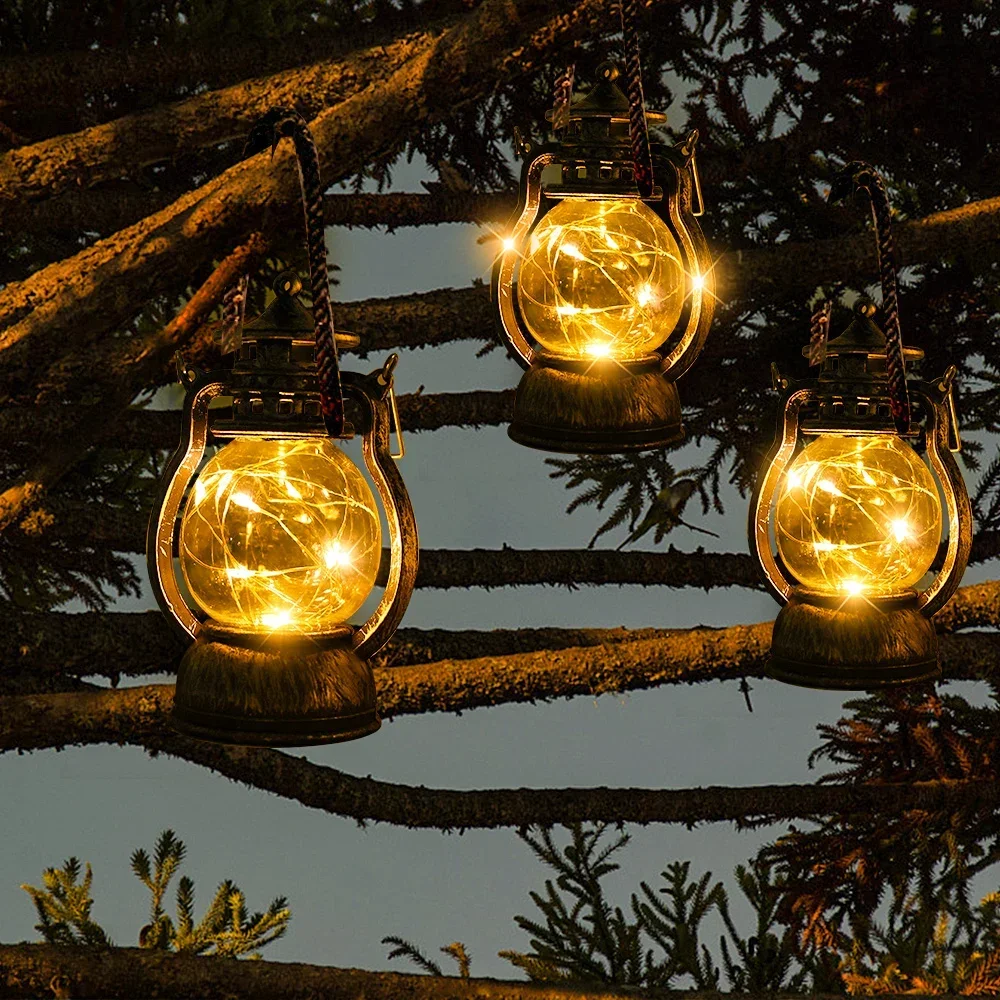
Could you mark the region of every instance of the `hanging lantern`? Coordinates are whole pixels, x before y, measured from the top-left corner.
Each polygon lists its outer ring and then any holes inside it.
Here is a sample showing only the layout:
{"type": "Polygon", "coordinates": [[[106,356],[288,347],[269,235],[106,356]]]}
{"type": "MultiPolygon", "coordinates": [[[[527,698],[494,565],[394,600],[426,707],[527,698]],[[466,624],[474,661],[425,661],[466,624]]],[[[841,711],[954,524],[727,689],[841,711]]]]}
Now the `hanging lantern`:
{"type": "MultiPolygon", "coordinates": [[[[384,595],[371,617],[359,627],[349,623],[374,588],[382,550],[382,532],[376,499],[359,469],[329,435],[322,415],[312,318],[296,299],[302,284],[293,272],[284,272],[274,283],[275,298],[265,312],[247,326],[232,370],[204,373],[179,363],[180,377],[187,391],[182,442],[165,469],[149,528],[147,549],[150,579],[160,608],[184,637],[195,640],[179,666],[172,722],[180,732],[207,740],[258,746],[304,745],[355,739],[379,729],[374,680],[369,660],[394,633],[412,594],[418,559],[416,527],[408,495],[390,452],[390,403],[394,411],[393,354],[382,369],[367,376],[342,372],[343,394],[357,404],[365,463],[384,507],[389,537],[389,570],[384,595]],[[232,397],[232,411],[209,423],[209,402],[219,395],[232,397]],[[223,446],[202,465],[208,441],[223,446]],[[184,587],[174,566],[175,551],[184,587]]],[[[337,347],[357,346],[357,338],[337,333],[337,347]]],[[[348,424],[342,438],[354,436],[348,424]]]]}
{"type": "MultiPolygon", "coordinates": [[[[874,305],[859,303],[854,320],[841,336],[829,342],[818,379],[800,382],[783,376],[773,367],[775,387],[786,393],[777,440],[753,496],[750,513],[751,548],[772,595],[784,605],[774,625],[769,675],[805,687],[867,689],[932,679],[940,675],[936,632],[931,620],[959,586],[971,545],[971,508],[963,479],[952,453],[961,449],[953,396],[954,367],[932,382],[908,381],[909,397],[916,405],[908,434],[898,434],[891,412],[885,333],[873,322],[874,305]],[[947,537],[942,560],[933,578],[927,579],[940,551],[945,521],[947,537]]],[[[906,359],[921,359],[923,351],[903,347],[906,359]]]]}
{"type": "MultiPolygon", "coordinates": [[[[513,356],[526,370],[517,389],[510,437],[524,445],[557,452],[611,453],[660,447],[683,437],[680,403],[674,382],[691,366],[703,347],[713,312],[711,259],[696,217],[703,211],[694,150],[696,133],[681,148],[650,144],[656,183],[648,199],[639,195],[629,134],[629,101],[616,82],[618,71],[611,62],[599,66],[599,82],[587,95],[571,102],[561,140],[537,147],[524,143],[519,206],[493,269],[492,288],[500,334],[513,356]]],[[[664,121],[662,113],[646,112],[647,121],[654,124],[664,121]]]]}

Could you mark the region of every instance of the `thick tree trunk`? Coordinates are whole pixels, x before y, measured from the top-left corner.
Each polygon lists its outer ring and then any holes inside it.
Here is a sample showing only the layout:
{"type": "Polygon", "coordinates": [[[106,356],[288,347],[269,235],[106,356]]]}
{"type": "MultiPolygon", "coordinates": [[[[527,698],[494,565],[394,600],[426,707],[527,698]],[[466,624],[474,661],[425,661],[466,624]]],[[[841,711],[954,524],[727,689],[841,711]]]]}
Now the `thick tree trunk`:
{"type": "Polygon", "coordinates": [[[16,220],[7,216],[10,207],[58,197],[61,192],[113,182],[148,165],[205,147],[244,137],[256,119],[272,107],[294,107],[308,119],[396,73],[415,51],[439,38],[447,25],[430,26],[412,35],[350,53],[346,58],[326,60],[288,71],[246,80],[227,88],[205,92],[179,102],[164,104],[80,131],[47,139],[32,145],[14,148],[0,157],[0,226],[9,231],[16,220]]]}
{"type": "MultiPolygon", "coordinates": [[[[240,163],[151,217],[5,290],[0,310],[0,350],[4,354],[0,399],[42,381],[42,373],[62,354],[126,322],[142,303],[158,294],[182,288],[191,272],[201,267],[224,247],[236,244],[252,230],[269,231],[269,209],[279,206],[279,214],[297,197],[298,182],[292,152],[285,147],[270,164],[264,154],[240,163]]],[[[420,36],[410,39],[408,56],[394,72],[318,116],[312,124],[328,184],[350,176],[380,154],[431,121],[443,119],[490,87],[501,73],[531,72],[538,60],[606,18],[605,5],[593,0],[577,5],[529,0],[487,0],[442,37],[420,36]]]]}

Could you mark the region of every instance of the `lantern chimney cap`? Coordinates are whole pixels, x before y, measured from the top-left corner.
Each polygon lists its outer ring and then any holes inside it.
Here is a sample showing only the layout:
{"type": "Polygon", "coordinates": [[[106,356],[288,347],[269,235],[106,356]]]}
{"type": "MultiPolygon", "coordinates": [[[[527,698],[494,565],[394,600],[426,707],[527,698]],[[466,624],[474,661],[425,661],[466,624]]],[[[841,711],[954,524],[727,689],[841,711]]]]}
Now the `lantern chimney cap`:
{"type": "MultiPolygon", "coordinates": [[[[613,61],[607,60],[598,65],[596,72],[598,81],[590,91],[573,99],[569,108],[569,121],[587,119],[605,119],[612,121],[629,122],[629,99],[618,83],[621,74],[617,65],[613,61]]],[[[662,124],[666,119],[666,115],[660,112],[646,110],[646,121],[651,125],[662,124]]],[[[547,120],[553,120],[553,110],[546,112],[547,120]]]]}
{"type": "MultiPolygon", "coordinates": [[[[314,319],[310,311],[301,304],[298,297],[304,286],[296,271],[288,269],[279,273],[272,282],[272,288],[275,294],[274,299],[259,316],[244,326],[243,337],[244,341],[277,340],[290,340],[298,342],[306,342],[314,340],[315,330],[314,319]]],[[[349,349],[359,346],[360,338],[346,331],[335,331],[335,339],[338,349],[349,349]]]]}
{"type": "MultiPolygon", "coordinates": [[[[885,334],[873,318],[876,311],[874,303],[867,299],[860,299],[853,307],[855,317],[841,334],[827,343],[826,352],[830,356],[862,355],[872,358],[885,358],[887,353],[887,343],[885,334]]],[[[924,353],[921,349],[904,346],[903,351],[906,360],[916,360],[923,357],[924,353]]],[[[801,350],[804,356],[809,357],[812,346],[808,345],[801,350]]]]}

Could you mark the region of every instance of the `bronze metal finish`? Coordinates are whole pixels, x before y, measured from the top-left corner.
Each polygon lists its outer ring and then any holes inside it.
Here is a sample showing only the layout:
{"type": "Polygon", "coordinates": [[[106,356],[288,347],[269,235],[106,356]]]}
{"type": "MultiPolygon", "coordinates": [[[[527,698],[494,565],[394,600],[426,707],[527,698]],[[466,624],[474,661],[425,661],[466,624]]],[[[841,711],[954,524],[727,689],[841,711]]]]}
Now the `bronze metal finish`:
{"type": "Polygon", "coordinates": [[[509,436],[519,443],[548,451],[574,453],[616,453],[665,446],[683,437],[680,403],[676,386],[662,376],[662,360],[658,355],[626,362],[567,359],[539,353],[537,360],[523,376],[516,391],[513,420],[508,430],[509,436]]]}
{"type": "MultiPolygon", "coordinates": [[[[771,539],[771,511],[781,478],[795,455],[801,436],[895,434],[888,402],[885,336],[872,319],[874,309],[869,302],[859,304],[854,321],[840,338],[830,341],[823,369],[816,380],[797,381],[781,375],[773,365],[775,387],[786,393],[777,436],[752,497],[748,524],[751,550],[761,568],[767,589],[783,607],[775,622],[768,673],[775,678],[802,686],[847,690],[867,690],[932,679],[940,675],[937,640],[932,619],[957,589],[969,557],[972,529],[971,508],[964,481],[952,454],[960,442],[952,402],[954,367],[933,382],[910,381],[910,392],[916,406],[909,439],[918,451],[922,450],[941,490],[949,529],[944,561],[930,585],[921,592],[851,598],[802,589],[777,559],[771,539]]],[[[906,348],[907,357],[918,358],[923,353],[906,348]]]]}
{"type": "Polygon", "coordinates": [[[258,320],[246,327],[240,357],[232,371],[203,372],[179,362],[180,379],[187,389],[182,441],[166,467],[150,521],[147,542],[147,562],[153,592],[168,621],[186,638],[196,640],[183,657],[178,674],[172,724],[182,733],[211,741],[256,746],[310,745],[358,738],[379,729],[374,682],[369,660],[395,632],[412,594],[419,558],[416,524],[407,491],[392,456],[390,403],[396,355],[370,375],[342,372],[344,396],[356,402],[364,461],[382,502],[389,533],[390,569],[382,599],[370,618],[359,626],[341,626],[320,634],[261,633],[224,627],[195,613],[183,599],[174,565],[178,517],[186,492],[195,479],[211,435],[223,441],[240,435],[272,438],[324,436],[311,340],[312,320],[294,297],[302,285],[285,274],[276,281],[277,300],[258,320]],[[232,395],[236,404],[233,416],[209,425],[209,402],[219,396],[232,395]],[[255,345],[265,347],[255,353],[246,349],[255,345]]]}
{"type": "MultiPolygon", "coordinates": [[[[569,121],[559,141],[538,146],[520,143],[525,159],[521,174],[520,199],[505,241],[515,249],[499,254],[493,269],[492,292],[497,311],[498,331],[510,354],[526,370],[516,394],[510,437],[520,443],[550,451],[577,453],[615,453],[660,447],[683,438],[679,400],[673,383],[687,371],[703,348],[713,315],[714,287],[711,256],[697,220],[703,208],[695,158],[694,140],[676,147],[650,143],[658,185],[646,202],[669,227],[681,250],[683,270],[695,280],[677,328],[652,359],[575,363],[536,349],[522,319],[517,298],[518,250],[545,214],[562,198],[615,199],[640,197],[633,173],[628,98],[617,84],[618,70],[611,62],[599,66],[599,84],[570,104],[569,121]],[[559,180],[542,178],[559,167],[559,180]]],[[[646,112],[651,125],[665,121],[662,113],[646,112]]]]}

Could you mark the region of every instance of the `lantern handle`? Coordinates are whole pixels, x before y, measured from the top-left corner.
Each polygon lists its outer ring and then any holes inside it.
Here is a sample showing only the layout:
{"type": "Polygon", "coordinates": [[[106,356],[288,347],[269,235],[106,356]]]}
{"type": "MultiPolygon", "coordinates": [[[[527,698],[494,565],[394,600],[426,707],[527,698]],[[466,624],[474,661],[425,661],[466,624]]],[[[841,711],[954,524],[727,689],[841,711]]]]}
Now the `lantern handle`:
{"type": "MultiPolygon", "coordinates": [[[[779,422],[777,439],[765,459],[765,472],[759,476],[752,496],[749,511],[748,535],[752,554],[762,571],[766,589],[781,604],[787,603],[796,583],[780,565],[772,549],[770,537],[770,512],[779,481],[794,453],[798,438],[798,417],[801,406],[815,394],[810,389],[800,389],[792,392],[787,398],[779,422]]],[[[788,388],[789,382],[778,374],[776,366],[771,365],[776,388],[788,388]]]]}
{"type": "Polygon", "coordinates": [[[545,167],[557,161],[557,152],[551,150],[541,152],[523,164],[518,206],[515,210],[509,230],[503,238],[501,250],[494,263],[492,274],[491,289],[492,296],[498,307],[497,313],[500,338],[521,368],[528,369],[534,359],[535,351],[522,332],[514,291],[514,272],[521,247],[537,218],[542,200],[541,176],[545,167]]]}
{"type": "MultiPolygon", "coordinates": [[[[929,463],[941,486],[948,516],[948,542],[942,566],[931,585],[919,595],[920,610],[925,616],[931,617],[941,610],[958,588],[969,559],[972,536],[972,515],[970,501],[964,479],[949,446],[952,435],[951,420],[948,403],[956,370],[952,365],[943,377],[931,383],[920,382],[911,384],[912,391],[926,403],[928,426],[925,430],[925,441],[929,463]]],[[[959,433],[956,425],[953,434],[959,433]]]]}
{"type": "Polygon", "coordinates": [[[389,530],[390,547],[388,577],[381,601],[369,619],[354,632],[353,645],[358,655],[366,659],[377,653],[392,636],[404,615],[414,588],[419,559],[419,546],[415,516],[406,487],[393,459],[390,444],[390,413],[387,398],[392,389],[391,366],[386,366],[367,376],[345,371],[342,375],[345,394],[362,405],[365,430],[362,439],[363,457],[382,501],[389,530]]]}
{"type": "Polygon", "coordinates": [[[679,242],[684,260],[684,276],[688,286],[687,296],[690,302],[685,328],[679,340],[670,352],[662,356],[661,369],[671,381],[675,381],[685,374],[695,362],[703,349],[711,326],[716,298],[713,262],[707,242],[693,211],[692,175],[686,168],[681,169],[670,161],[677,178],[677,197],[665,196],[672,229],[679,242]],[[693,265],[693,273],[686,269],[693,265]]]}
{"type": "Polygon", "coordinates": [[[166,466],[160,481],[148,524],[146,549],[149,580],[158,605],[168,621],[184,639],[196,639],[202,623],[182,597],[173,564],[173,558],[177,519],[187,486],[197,471],[207,444],[209,403],[227,388],[220,373],[206,373],[185,365],[179,353],[176,357],[179,378],[187,390],[183,414],[181,440],[166,466]]]}

